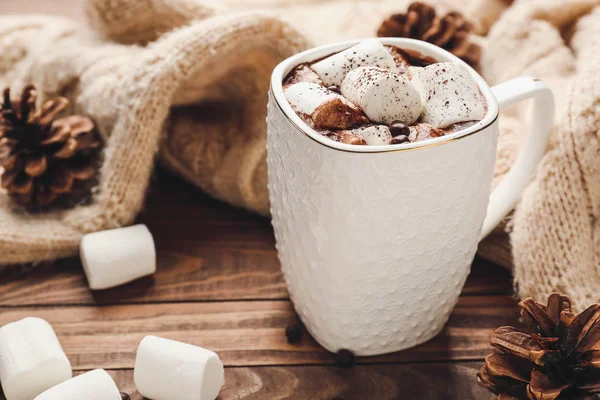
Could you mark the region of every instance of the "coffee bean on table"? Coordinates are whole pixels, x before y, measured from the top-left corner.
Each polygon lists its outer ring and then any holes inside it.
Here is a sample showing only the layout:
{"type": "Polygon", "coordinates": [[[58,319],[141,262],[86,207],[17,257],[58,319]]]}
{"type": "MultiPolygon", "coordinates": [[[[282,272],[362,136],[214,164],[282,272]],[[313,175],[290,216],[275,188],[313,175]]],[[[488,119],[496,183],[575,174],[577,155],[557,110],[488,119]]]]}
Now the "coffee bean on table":
{"type": "Polygon", "coordinates": [[[390,132],[393,137],[395,137],[403,135],[407,137],[411,136],[410,135],[410,130],[408,126],[400,121],[393,121],[389,126],[390,132]]]}
{"type": "Polygon", "coordinates": [[[302,339],[304,332],[302,326],[298,324],[290,324],[286,329],[285,333],[287,338],[288,343],[293,344],[298,342],[302,339]]]}
{"type": "Polygon", "coordinates": [[[354,366],[356,361],[356,360],[355,356],[353,352],[347,349],[340,349],[336,354],[336,360],[339,365],[346,368],[350,368],[354,366]]]}
{"type": "Polygon", "coordinates": [[[339,87],[335,85],[332,85],[327,87],[328,90],[336,93],[341,94],[341,91],[339,87]]]}

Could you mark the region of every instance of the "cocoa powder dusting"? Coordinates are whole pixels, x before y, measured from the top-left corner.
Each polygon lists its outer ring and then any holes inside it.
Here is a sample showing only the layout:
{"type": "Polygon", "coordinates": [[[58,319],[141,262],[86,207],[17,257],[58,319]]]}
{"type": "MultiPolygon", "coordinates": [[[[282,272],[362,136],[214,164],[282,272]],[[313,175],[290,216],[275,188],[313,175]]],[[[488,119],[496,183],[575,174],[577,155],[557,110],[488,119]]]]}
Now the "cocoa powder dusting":
{"type": "MultiPolygon", "coordinates": [[[[341,97],[327,101],[315,109],[312,115],[297,114],[307,123],[321,134],[337,142],[358,145],[364,145],[368,144],[357,134],[355,134],[350,130],[363,128],[372,124],[359,108],[350,103],[341,97]]],[[[439,129],[421,121],[418,121],[410,127],[410,135],[399,135],[400,139],[392,142],[396,144],[419,141],[442,136],[468,128],[479,121],[473,121],[463,122],[451,125],[444,129],[439,129]]],[[[403,49],[393,46],[386,46],[393,58],[400,74],[406,74],[407,79],[413,79],[408,69],[412,67],[423,67],[439,62],[433,58],[422,54],[418,51],[403,49]]],[[[318,75],[311,69],[311,65],[330,56],[326,56],[309,63],[303,63],[294,68],[285,78],[283,82],[284,89],[299,82],[311,82],[321,85],[324,89],[336,94],[340,95],[340,88],[336,86],[326,87],[318,75]]],[[[368,70],[358,79],[358,85],[361,86],[381,78],[381,76],[374,77],[368,70]]],[[[349,64],[343,68],[348,72],[353,69],[353,65],[362,59],[356,59],[348,58],[349,64]]],[[[378,68],[384,74],[398,80],[389,70],[378,68]]],[[[447,79],[441,84],[448,84],[447,79]]],[[[435,94],[435,89],[428,97],[435,94]]],[[[450,104],[446,101],[445,106],[450,104]]]]}

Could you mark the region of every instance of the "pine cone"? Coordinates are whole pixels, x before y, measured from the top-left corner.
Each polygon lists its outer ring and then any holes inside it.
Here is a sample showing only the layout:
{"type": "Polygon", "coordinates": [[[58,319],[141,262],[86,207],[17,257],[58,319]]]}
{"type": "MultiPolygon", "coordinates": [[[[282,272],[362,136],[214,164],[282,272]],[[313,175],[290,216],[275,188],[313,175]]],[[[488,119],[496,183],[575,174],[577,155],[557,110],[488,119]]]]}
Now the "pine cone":
{"type": "Polygon", "coordinates": [[[407,12],[403,14],[395,14],[391,16],[382,23],[377,32],[378,37],[402,37],[423,40],[449,51],[475,68],[478,68],[481,55],[481,46],[471,42],[469,37],[473,30],[473,25],[465,19],[460,12],[450,12],[441,18],[437,16],[434,8],[427,4],[420,2],[412,2],[408,8],[407,12]]]}
{"type": "Polygon", "coordinates": [[[478,383],[483,387],[499,395],[498,399],[526,399],[537,400],[570,399],[600,399],[600,304],[594,304],[576,316],[571,311],[571,300],[566,296],[554,293],[548,297],[547,307],[535,302],[531,299],[526,299],[519,304],[522,318],[527,326],[528,333],[521,332],[511,327],[499,327],[492,336],[491,345],[495,348],[495,352],[486,357],[485,364],[477,374],[478,383]]]}
{"type": "Polygon", "coordinates": [[[73,205],[82,199],[88,193],[97,172],[99,150],[102,144],[93,122],[88,118],[75,115],[57,119],[58,115],[66,109],[69,103],[66,98],[61,97],[45,102],[39,110],[36,109],[37,91],[33,85],[29,85],[23,90],[20,102],[13,104],[10,98],[10,90],[5,88],[3,103],[0,107],[1,112],[0,127],[0,165],[4,170],[1,176],[1,186],[19,203],[32,210],[39,210],[58,203],[59,198],[65,200],[64,205],[73,205]]]}

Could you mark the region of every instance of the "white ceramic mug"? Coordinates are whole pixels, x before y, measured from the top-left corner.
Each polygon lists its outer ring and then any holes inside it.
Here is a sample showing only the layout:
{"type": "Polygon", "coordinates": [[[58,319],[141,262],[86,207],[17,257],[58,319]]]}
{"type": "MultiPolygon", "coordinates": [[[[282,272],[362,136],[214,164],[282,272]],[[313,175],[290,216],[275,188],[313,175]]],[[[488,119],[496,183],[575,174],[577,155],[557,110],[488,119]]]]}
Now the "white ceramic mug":
{"type": "Polygon", "coordinates": [[[472,74],[487,102],[488,110],[483,120],[465,130],[426,141],[389,146],[358,146],[334,142],[313,130],[297,116],[285,98],[282,88],[282,80],[298,64],[315,60],[350,47],[359,41],[350,41],[311,49],[287,59],[276,67],[272,76],[268,118],[268,158],[270,201],[278,252],[291,299],[307,329],[319,343],[329,350],[349,349],[357,355],[373,355],[402,350],[429,340],[441,331],[457,301],[470,269],[480,238],[488,234],[515,205],[543,154],[553,125],[554,103],[552,94],[545,84],[534,78],[521,78],[490,88],[474,70],[449,52],[427,43],[409,39],[380,39],[385,44],[418,51],[437,60],[463,64],[472,74]],[[489,199],[497,145],[499,108],[533,97],[534,101],[530,133],[513,167],[489,199]]]}

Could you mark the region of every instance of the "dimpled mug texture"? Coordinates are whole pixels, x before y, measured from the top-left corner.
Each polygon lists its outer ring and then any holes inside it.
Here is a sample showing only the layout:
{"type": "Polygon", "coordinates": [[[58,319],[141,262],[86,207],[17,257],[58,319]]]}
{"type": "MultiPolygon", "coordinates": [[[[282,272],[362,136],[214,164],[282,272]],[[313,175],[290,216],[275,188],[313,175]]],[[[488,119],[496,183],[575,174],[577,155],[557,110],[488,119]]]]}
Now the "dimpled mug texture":
{"type": "Polygon", "coordinates": [[[310,138],[289,121],[271,93],[268,116],[268,163],[271,209],[278,253],[292,301],[307,329],[322,346],[334,352],[345,347],[360,356],[381,354],[406,349],[428,340],[438,334],[446,323],[462,289],[474,257],[489,198],[498,132],[497,121],[479,132],[437,145],[399,152],[355,153],[332,149],[310,138]]]}

